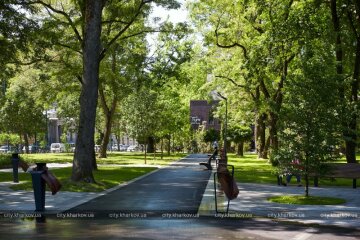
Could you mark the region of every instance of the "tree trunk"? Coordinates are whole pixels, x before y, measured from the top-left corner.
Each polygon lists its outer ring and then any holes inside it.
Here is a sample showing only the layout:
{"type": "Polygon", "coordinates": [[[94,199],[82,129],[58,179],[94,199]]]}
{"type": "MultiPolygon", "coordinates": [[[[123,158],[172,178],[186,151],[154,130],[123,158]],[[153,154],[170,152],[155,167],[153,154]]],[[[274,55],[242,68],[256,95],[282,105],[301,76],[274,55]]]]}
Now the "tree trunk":
{"type": "MultiPolygon", "coordinates": [[[[336,0],[331,0],[331,7],[332,21],[334,29],[336,40],[336,46],[335,50],[337,66],[336,67],[337,76],[339,80],[339,97],[341,102],[344,103],[345,101],[345,85],[343,81],[343,52],[341,34],[340,18],[339,18],[337,10],[337,4],[336,0]]],[[[356,162],[356,115],[352,114],[351,121],[350,123],[343,119],[342,121],[343,133],[345,144],[345,152],[346,158],[348,163],[352,163],[356,162]]],[[[358,46],[357,44],[356,56],[354,68],[353,82],[352,87],[352,96],[354,96],[354,90],[356,90],[355,97],[357,99],[357,83],[356,79],[358,79],[358,63],[356,63],[358,59],[358,46]]],[[[346,116],[346,111],[343,103],[341,111],[341,116],[346,116]]],[[[356,43],[359,44],[359,41],[356,43]]],[[[352,99],[349,101],[352,102],[352,99]]]]}
{"type": "MultiPolygon", "coordinates": [[[[346,138],[346,158],[348,163],[356,163],[356,157],[357,135],[357,112],[353,111],[351,114],[351,118],[348,125],[348,129],[346,138]]],[[[356,37],[356,42],[355,59],[354,64],[353,77],[351,85],[351,90],[350,103],[357,107],[358,101],[359,79],[360,71],[360,38],[359,33],[354,26],[353,31],[353,32],[356,37]]],[[[357,11],[360,11],[360,2],[356,1],[357,18],[360,19],[360,13],[357,11]]],[[[355,25],[353,18],[349,17],[349,21],[351,21],[353,25],[355,25]]],[[[350,12],[347,16],[351,16],[350,12]]]]}
{"type": "Polygon", "coordinates": [[[175,137],[173,133],[172,140],[172,153],[175,153],[175,137]]]}
{"type": "Polygon", "coordinates": [[[255,125],[255,134],[256,150],[258,154],[258,157],[261,158],[267,157],[265,153],[266,136],[265,133],[266,128],[265,121],[267,116],[263,113],[258,116],[257,117],[255,125]]]}
{"type": "Polygon", "coordinates": [[[263,154],[263,159],[268,159],[268,154],[270,146],[270,136],[268,136],[265,143],[265,146],[263,154]]]}
{"type": "Polygon", "coordinates": [[[167,155],[170,156],[171,144],[171,137],[170,133],[167,137],[168,142],[166,143],[168,143],[167,146],[167,155]]]}
{"type": "MultiPolygon", "coordinates": [[[[104,136],[102,140],[100,150],[99,157],[102,158],[106,158],[107,156],[107,148],[109,141],[111,133],[112,125],[113,121],[113,117],[115,113],[117,104],[117,95],[114,90],[114,95],[110,107],[108,106],[103,88],[102,88],[100,84],[99,91],[101,105],[105,116],[105,124],[103,132],[104,136]]],[[[112,63],[111,70],[114,75],[118,74],[117,73],[117,63],[116,59],[117,56],[116,51],[113,51],[112,58],[112,63]]]]}
{"type": "Polygon", "coordinates": [[[102,140],[99,154],[99,158],[106,158],[107,156],[107,147],[109,143],[110,139],[111,132],[113,119],[114,114],[116,110],[117,100],[114,98],[112,102],[111,108],[110,110],[106,103],[105,95],[102,89],[99,90],[100,95],[101,103],[105,118],[105,123],[103,132],[103,136],[102,140]]]}
{"type": "Polygon", "coordinates": [[[101,140],[100,150],[98,156],[100,158],[107,158],[107,147],[109,143],[109,140],[111,132],[111,124],[112,114],[108,114],[110,115],[105,115],[105,124],[103,132],[104,135],[102,141],[101,140]]]}
{"type": "Polygon", "coordinates": [[[147,164],[147,144],[144,144],[144,148],[145,150],[144,154],[146,154],[144,156],[145,164],[147,164]]]}
{"type": "Polygon", "coordinates": [[[270,150],[276,151],[278,149],[278,145],[277,128],[277,114],[276,114],[272,112],[268,115],[270,116],[269,126],[270,144],[271,149],[270,150]]]}
{"type": "Polygon", "coordinates": [[[29,154],[29,142],[28,135],[29,134],[25,133],[24,133],[23,137],[24,135],[25,150],[26,154],[29,154]]]}
{"type": "Polygon", "coordinates": [[[164,140],[165,139],[161,138],[161,161],[163,158],[163,150],[164,140]]]}
{"type": "Polygon", "coordinates": [[[242,141],[239,143],[238,144],[237,155],[243,157],[244,155],[243,148],[244,150],[244,142],[242,141]]]}
{"type": "Polygon", "coordinates": [[[147,152],[150,153],[154,153],[154,138],[152,137],[148,137],[148,144],[147,142],[148,147],[147,152]]]}
{"type": "MultiPolygon", "coordinates": [[[[357,112],[353,111],[351,114],[351,118],[349,123],[348,126],[345,137],[346,141],[345,140],[346,146],[346,158],[348,163],[356,163],[356,154],[357,132],[357,112]]],[[[356,105],[358,101],[358,92],[360,65],[360,39],[359,37],[357,41],[356,54],[353,76],[351,87],[351,91],[350,102],[354,105],[356,105]]]]}
{"type": "Polygon", "coordinates": [[[95,156],[94,145],[95,122],[98,93],[99,74],[100,52],[101,18],[103,3],[102,1],[94,0],[85,1],[85,20],[83,46],[83,72],[82,85],[80,99],[80,112],[78,134],[73,162],[73,166],[71,179],[74,181],[82,181],[94,183],[95,181],[92,171],[96,162],[95,156]]]}
{"type": "Polygon", "coordinates": [[[305,175],[305,197],[309,197],[309,177],[307,173],[305,175]]]}

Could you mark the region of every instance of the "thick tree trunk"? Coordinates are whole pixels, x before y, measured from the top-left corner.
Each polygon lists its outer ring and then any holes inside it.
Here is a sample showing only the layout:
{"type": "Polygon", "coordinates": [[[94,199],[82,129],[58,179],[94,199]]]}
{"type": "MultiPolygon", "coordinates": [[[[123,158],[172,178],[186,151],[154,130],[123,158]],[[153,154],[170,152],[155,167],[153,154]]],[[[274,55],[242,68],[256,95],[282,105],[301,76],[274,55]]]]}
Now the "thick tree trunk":
{"type": "Polygon", "coordinates": [[[270,136],[268,136],[266,140],[265,145],[263,156],[263,159],[268,159],[268,155],[270,146],[270,136]]]}
{"type": "Polygon", "coordinates": [[[150,153],[154,153],[154,138],[152,137],[148,137],[148,141],[147,146],[148,144],[147,152],[150,153]]]}
{"type": "MultiPolygon", "coordinates": [[[[350,122],[349,122],[345,137],[346,141],[346,158],[348,163],[356,163],[356,154],[357,132],[357,114],[356,112],[352,112],[350,122]]],[[[354,104],[354,105],[357,104],[358,100],[359,79],[360,67],[360,39],[357,40],[356,54],[354,68],[353,77],[351,87],[351,93],[350,102],[354,104]]]]}
{"type": "MultiPolygon", "coordinates": [[[[337,61],[336,70],[339,81],[339,97],[341,102],[345,103],[345,85],[343,81],[343,53],[341,33],[340,20],[337,10],[337,0],[331,0],[331,9],[332,19],[336,40],[336,63],[337,61]]],[[[352,163],[356,162],[356,115],[352,115],[350,123],[345,120],[342,120],[343,133],[345,144],[345,152],[346,158],[348,163],[352,163]]],[[[354,80],[358,77],[358,73],[356,74],[358,67],[355,63],[354,74],[354,80]]],[[[356,90],[355,96],[357,99],[357,87],[352,85],[352,96],[354,95],[353,90],[356,90]]],[[[346,111],[344,105],[342,107],[342,111],[341,115],[344,116],[346,115],[346,111]]],[[[356,54],[355,62],[357,58],[358,58],[358,54],[356,54]]],[[[358,53],[358,47],[356,52],[358,53]]],[[[350,99],[351,103],[353,99],[350,99]]]]}
{"type": "Polygon", "coordinates": [[[103,1],[93,0],[85,1],[85,20],[83,46],[83,71],[82,86],[80,98],[80,112],[78,134],[73,162],[73,166],[71,180],[76,181],[95,182],[92,171],[94,167],[95,159],[94,143],[95,123],[98,94],[99,71],[100,53],[101,18],[103,3],[103,1]]]}
{"type": "Polygon", "coordinates": [[[270,144],[271,150],[276,151],[278,148],[278,144],[277,127],[277,114],[276,114],[272,112],[268,115],[270,116],[269,122],[269,126],[270,144]]]}
{"type": "Polygon", "coordinates": [[[243,152],[244,146],[244,142],[240,142],[239,144],[238,142],[237,155],[242,157],[243,155],[244,157],[244,150],[243,152]]]}
{"type": "Polygon", "coordinates": [[[255,125],[255,134],[256,150],[259,158],[265,158],[267,157],[265,153],[266,136],[265,132],[266,128],[265,121],[267,117],[266,114],[263,113],[258,116],[257,117],[255,125]]]}
{"type": "MultiPolygon", "coordinates": [[[[351,114],[351,118],[348,126],[346,146],[346,158],[348,163],[356,163],[356,158],[357,136],[357,112],[353,111],[351,114]]],[[[350,101],[355,107],[358,103],[359,78],[360,72],[360,41],[359,32],[353,27],[353,32],[356,37],[356,42],[355,59],[354,64],[353,77],[351,85],[351,92],[350,101]]],[[[360,19],[360,4],[357,0],[356,2],[357,18],[360,19]]],[[[348,20],[352,22],[353,26],[356,24],[352,18],[348,20]]],[[[352,16],[350,12],[348,16],[352,16]]]]}

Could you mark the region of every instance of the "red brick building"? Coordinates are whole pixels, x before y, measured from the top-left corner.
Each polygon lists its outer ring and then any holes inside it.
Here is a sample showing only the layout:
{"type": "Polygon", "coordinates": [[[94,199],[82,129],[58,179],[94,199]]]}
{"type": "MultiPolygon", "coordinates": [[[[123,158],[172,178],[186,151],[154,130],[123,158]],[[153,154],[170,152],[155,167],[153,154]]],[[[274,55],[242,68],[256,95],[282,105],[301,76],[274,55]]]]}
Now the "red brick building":
{"type": "Polygon", "coordinates": [[[190,103],[190,121],[191,125],[194,130],[198,129],[200,125],[205,125],[206,129],[210,129],[213,128],[219,131],[221,130],[221,125],[220,120],[214,117],[214,113],[219,102],[218,100],[215,100],[209,103],[208,101],[204,100],[191,100],[190,103]]]}

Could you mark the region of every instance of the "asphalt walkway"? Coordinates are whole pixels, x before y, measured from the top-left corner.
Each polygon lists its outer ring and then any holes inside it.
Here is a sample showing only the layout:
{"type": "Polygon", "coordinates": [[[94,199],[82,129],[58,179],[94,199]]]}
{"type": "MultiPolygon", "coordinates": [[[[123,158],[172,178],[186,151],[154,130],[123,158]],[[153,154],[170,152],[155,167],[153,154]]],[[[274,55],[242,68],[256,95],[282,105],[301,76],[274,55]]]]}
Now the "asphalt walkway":
{"type": "Polygon", "coordinates": [[[112,214],[124,213],[141,214],[146,214],[147,217],[152,216],[161,216],[174,213],[183,214],[197,214],[210,175],[210,171],[205,171],[199,167],[199,162],[203,161],[202,156],[196,155],[189,155],[189,156],[175,163],[170,166],[159,170],[130,184],[105,195],[96,198],[90,201],[69,210],[68,212],[91,212],[98,216],[108,216],[112,214]]]}

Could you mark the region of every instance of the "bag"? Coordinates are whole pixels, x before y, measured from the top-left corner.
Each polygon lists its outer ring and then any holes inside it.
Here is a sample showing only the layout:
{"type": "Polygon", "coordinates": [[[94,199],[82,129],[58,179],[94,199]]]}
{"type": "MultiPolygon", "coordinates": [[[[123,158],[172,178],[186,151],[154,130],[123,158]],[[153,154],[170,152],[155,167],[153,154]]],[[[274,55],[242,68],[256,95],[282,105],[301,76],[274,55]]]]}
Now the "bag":
{"type": "Polygon", "coordinates": [[[238,194],[239,194],[239,190],[235,180],[230,174],[229,170],[225,167],[220,167],[222,168],[218,168],[218,180],[226,196],[229,200],[233,200],[233,199],[237,198],[238,194]]]}
{"type": "Polygon", "coordinates": [[[54,195],[60,190],[62,186],[58,179],[50,172],[47,169],[41,176],[44,180],[50,189],[52,193],[52,195],[54,195]]]}
{"type": "Polygon", "coordinates": [[[19,165],[25,173],[26,171],[27,173],[27,171],[29,167],[29,165],[24,161],[20,159],[19,161],[19,165]]]}

